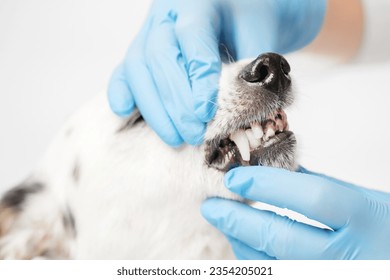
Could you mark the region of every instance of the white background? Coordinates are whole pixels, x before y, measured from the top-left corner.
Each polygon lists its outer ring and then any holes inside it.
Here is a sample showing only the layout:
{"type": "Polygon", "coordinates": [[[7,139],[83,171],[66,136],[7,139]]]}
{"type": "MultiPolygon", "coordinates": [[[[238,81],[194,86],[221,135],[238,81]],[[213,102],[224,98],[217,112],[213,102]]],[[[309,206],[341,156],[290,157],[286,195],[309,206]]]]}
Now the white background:
{"type": "Polygon", "coordinates": [[[24,178],[44,152],[51,139],[67,116],[99,91],[106,88],[111,72],[124,56],[128,46],[140,27],[146,14],[150,1],[106,0],[36,0],[32,1],[20,0],[0,0],[0,189],[15,183],[24,178]]]}
{"type": "MultiPolygon", "coordinates": [[[[23,179],[42,155],[51,139],[67,116],[100,90],[106,88],[111,72],[123,56],[128,46],[142,23],[150,1],[102,0],[37,0],[33,1],[11,0],[0,0],[0,190],[23,179]]],[[[297,88],[297,102],[289,112],[290,126],[298,137],[300,161],[305,167],[369,187],[390,191],[389,161],[390,155],[390,136],[388,118],[390,64],[334,66],[321,59],[299,55],[289,56],[297,88]]]]}

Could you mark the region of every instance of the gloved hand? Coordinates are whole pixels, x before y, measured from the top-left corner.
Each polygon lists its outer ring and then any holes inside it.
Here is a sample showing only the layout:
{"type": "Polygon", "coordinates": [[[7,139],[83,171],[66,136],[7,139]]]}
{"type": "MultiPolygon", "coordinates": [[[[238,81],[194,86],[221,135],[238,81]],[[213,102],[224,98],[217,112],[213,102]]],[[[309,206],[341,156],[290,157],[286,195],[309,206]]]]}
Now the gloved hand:
{"type": "Polygon", "coordinates": [[[332,230],[319,228],[294,221],[268,211],[258,210],[238,202],[215,198],[207,200],[202,206],[202,212],[205,218],[227,236],[237,257],[243,259],[379,259],[390,259],[390,193],[366,189],[322,175],[312,173],[303,169],[303,173],[290,172],[280,169],[261,167],[246,167],[234,169],[226,174],[225,183],[228,188],[241,196],[254,201],[259,201],[298,212],[331,228],[332,230]]]}
{"type": "Polygon", "coordinates": [[[305,46],[317,35],[324,17],[326,0],[179,0],[154,0],[145,23],[128,50],[123,62],[113,73],[108,90],[109,103],[113,111],[120,116],[128,116],[136,106],[140,111],[146,121],[168,145],[177,146],[184,141],[193,145],[201,143],[207,122],[211,120],[216,110],[216,98],[221,67],[220,49],[229,53],[229,59],[235,60],[256,56],[263,52],[270,51],[285,53],[305,46]]]}

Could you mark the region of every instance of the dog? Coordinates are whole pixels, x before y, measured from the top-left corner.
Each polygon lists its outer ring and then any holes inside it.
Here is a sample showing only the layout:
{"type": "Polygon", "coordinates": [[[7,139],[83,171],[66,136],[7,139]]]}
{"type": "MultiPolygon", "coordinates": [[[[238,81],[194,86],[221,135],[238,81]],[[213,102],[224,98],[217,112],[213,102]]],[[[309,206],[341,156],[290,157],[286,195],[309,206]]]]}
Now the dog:
{"type": "Polygon", "coordinates": [[[199,146],[185,145],[179,148],[172,148],[163,143],[147,125],[136,109],[128,119],[117,118],[110,110],[103,92],[73,115],[62,127],[43,158],[27,179],[4,194],[0,202],[0,259],[230,259],[235,257],[223,235],[213,228],[202,218],[199,209],[205,198],[217,196],[229,199],[243,200],[227,191],[223,184],[223,177],[225,172],[238,166],[261,165],[295,170],[297,166],[295,152],[296,142],[294,134],[289,130],[285,110],[293,101],[292,81],[290,75],[290,66],[285,58],[275,53],[265,53],[250,61],[240,61],[223,66],[221,76],[215,117],[208,125],[203,144],[199,146]]]}

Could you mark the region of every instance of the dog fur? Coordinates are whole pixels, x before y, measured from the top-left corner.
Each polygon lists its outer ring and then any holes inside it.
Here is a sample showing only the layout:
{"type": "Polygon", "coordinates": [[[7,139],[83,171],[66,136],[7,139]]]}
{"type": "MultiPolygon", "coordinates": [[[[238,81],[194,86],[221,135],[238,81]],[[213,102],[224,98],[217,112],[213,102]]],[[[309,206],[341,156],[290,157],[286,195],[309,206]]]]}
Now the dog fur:
{"type": "MultiPolygon", "coordinates": [[[[291,87],[285,88],[279,95],[266,88],[272,77],[260,84],[245,83],[240,76],[249,65],[247,60],[223,66],[216,116],[208,126],[203,145],[197,147],[185,145],[179,148],[172,148],[163,143],[142,119],[137,110],[126,120],[114,115],[109,108],[105,93],[99,95],[73,115],[64,125],[29,178],[4,194],[0,203],[0,258],[5,259],[227,259],[234,258],[229,245],[225,238],[202,218],[199,211],[200,204],[207,198],[216,196],[231,199],[241,199],[227,191],[223,184],[224,171],[233,168],[232,164],[243,163],[238,153],[233,148],[235,161],[222,152],[220,142],[234,131],[243,128],[256,119],[264,119],[276,109],[288,106],[292,101],[291,87]]],[[[290,132],[285,139],[280,139],[278,146],[273,143],[263,149],[257,164],[295,169],[295,137],[290,132]]]]}

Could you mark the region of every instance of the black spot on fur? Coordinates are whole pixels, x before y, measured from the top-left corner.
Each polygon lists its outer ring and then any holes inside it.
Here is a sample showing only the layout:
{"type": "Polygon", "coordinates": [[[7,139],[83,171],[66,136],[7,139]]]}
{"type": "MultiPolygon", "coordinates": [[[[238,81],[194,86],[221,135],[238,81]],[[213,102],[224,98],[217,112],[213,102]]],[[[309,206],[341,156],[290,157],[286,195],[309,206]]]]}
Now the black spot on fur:
{"type": "Polygon", "coordinates": [[[139,123],[144,121],[143,117],[141,115],[137,109],[132,113],[132,114],[126,121],[117,131],[119,133],[126,131],[130,128],[134,126],[139,123]]]}
{"type": "Polygon", "coordinates": [[[43,184],[38,182],[33,182],[35,183],[24,183],[15,187],[10,190],[6,192],[1,200],[1,205],[6,208],[13,208],[17,210],[21,210],[24,202],[29,195],[37,193],[43,190],[44,189],[44,185],[43,184]]]}
{"type": "Polygon", "coordinates": [[[71,234],[74,238],[77,234],[76,225],[74,216],[70,208],[68,206],[63,214],[62,219],[65,230],[71,234]]]}

